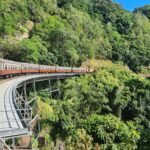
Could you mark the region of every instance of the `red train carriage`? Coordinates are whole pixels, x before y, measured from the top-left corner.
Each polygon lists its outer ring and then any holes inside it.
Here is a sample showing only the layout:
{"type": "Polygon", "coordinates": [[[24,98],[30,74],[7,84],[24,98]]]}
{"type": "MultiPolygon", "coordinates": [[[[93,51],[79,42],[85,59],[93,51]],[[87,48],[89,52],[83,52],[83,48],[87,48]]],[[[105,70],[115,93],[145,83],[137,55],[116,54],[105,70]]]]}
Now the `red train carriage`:
{"type": "Polygon", "coordinates": [[[82,73],[91,72],[93,71],[86,68],[78,68],[64,67],[54,66],[42,65],[26,63],[22,63],[8,60],[2,59],[0,59],[0,76],[4,76],[17,74],[21,74],[36,73],[82,73]]]}
{"type": "Polygon", "coordinates": [[[21,63],[20,63],[22,67],[21,68],[21,72],[25,74],[26,73],[39,73],[39,65],[37,64],[21,63]]]}
{"type": "Polygon", "coordinates": [[[13,74],[17,74],[21,73],[21,69],[22,65],[20,63],[16,62],[3,59],[0,59],[0,75],[6,75],[13,74]]]}
{"type": "Polygon", "coordinates": [[[42,73],[52,73],[56,72],[56,66],[50,66],[44,65],[40,65],[39,68],[39,72],[42,73]]]}

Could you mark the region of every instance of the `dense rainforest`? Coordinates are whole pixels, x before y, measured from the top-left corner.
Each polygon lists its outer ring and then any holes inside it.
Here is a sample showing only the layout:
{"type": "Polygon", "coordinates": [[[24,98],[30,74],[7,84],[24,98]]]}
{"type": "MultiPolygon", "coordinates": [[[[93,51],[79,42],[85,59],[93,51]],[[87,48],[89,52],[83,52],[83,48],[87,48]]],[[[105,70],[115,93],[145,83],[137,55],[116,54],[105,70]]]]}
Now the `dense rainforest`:
{"type": "Polygon", "coordinates": [[[144,150],[144,146],[149,146],[150,138],[150,100],[149,96],[150,86],[150,81],[134,73],[126,66],[119,64],[114,64],[110,61],[102,60],[91,60],[90,63],[96,70],[92,75],[90,74],[63,81],[59,83],[59,87],[61,90],[60,94],[57,94],[51,97],[48,92],[43,92],[39,89],[38,96],[39,94],[38,105],[38,112],[41,117],[42,133],[47,137],[47,143],[49,143],[49,147],[53,146],[53,141],[64,141],[67,150],[133,150],[141,147],[144,150]]]}
{"type": "Polygon", "coordinates": [[[78,66],[88,58],[105,59],[109,59],[115,62],[121,61],[134,71],[147,70],[149,71],[150,55],[150,25],[148,13],[148,6],[144,8],[138,9],[133,13],[127,11],[117,4],[114,3],[110,0],[37,0],[0,0],[0,45],[1,57],[7,58],[20,61],[25,61],[37,63],[70,66],[78,66]]]}
{"type": "Polygon", "coordinates": [[[150,80],[143,77],[137,74],[150,73],[150,6],[148,5],[137,9],[133,12],[129,12],[125,10],[119,5],[109,0],[0,0],[0,57],[17,61],[50,65],[73,66],[89,66],[95,69],[94,73],[62,81],[59,84],[61,92],[57,97],[49,96],[49,92],[41,92],[40,87],[38,93],[38,113],[40,114],[41,132],[46,137],[47,145],[44,149],[53,148],[58,141],[64,143],[67,150],[132,150],[145,147],[150,145],[150,80]]]}

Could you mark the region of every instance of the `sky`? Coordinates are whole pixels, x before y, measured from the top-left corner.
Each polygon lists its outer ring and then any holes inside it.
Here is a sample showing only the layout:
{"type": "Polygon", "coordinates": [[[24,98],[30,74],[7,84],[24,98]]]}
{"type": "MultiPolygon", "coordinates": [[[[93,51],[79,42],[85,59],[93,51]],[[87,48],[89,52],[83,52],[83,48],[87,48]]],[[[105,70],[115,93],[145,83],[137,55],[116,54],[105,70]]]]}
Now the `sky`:
{"type": "Polygon", "coordinates": [[[150,0],[113,0],[113,1],[118,3],[122,5],[124,9],[125,8],[126,10],[133,11],[135,8],[143,6],[147,4],[150,4],[150,0]]]}

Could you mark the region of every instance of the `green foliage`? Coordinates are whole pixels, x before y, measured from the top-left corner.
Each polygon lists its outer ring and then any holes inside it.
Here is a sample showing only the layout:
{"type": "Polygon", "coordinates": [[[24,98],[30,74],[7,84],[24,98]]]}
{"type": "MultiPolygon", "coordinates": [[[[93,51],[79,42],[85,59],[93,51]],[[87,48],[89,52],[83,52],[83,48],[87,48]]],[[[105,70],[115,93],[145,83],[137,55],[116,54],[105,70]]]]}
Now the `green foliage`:
{"type": "Polygon", "coordinates": [[[42,121],[43,120],[48,120],[46,121],[50,120],[48,121],[54,121],[55,119],[55,115],[54,111],[52,107],[45,103],[43,103],[39,98],[38,103],[38,113],[40,116],[42,121]]]}
{"type": "Polygon", "coordinates": [[[99,116],[101,115],[92,114],[91,116],[87,117],[87,119],[81,123],[83,124],[83,127],[88,131],[86,132],[93,136],[94,142],[102,144],[101,145],[102,149],[107,150],[111,149],[113,150],[117,149],[124,150],[131,150],[136,149],[136,143],[140,137],[140,136],[133,124],[134,123],[130,123],[130,126],[128,123],[126,124],[122,122],[117,118],[111,115],[99,116]]]}
{"type": "Polygon", "coordinates": [[[105,22],[106,23],[108,23],[110,20],[110,22],[114,22],[114,24],[117,19],[117,15],[122,11],[121,7],[117,4],[111,2],[113,1],[109,0],[90,0],[90,4],[89,8],[90,6],[89,10],[90,14],[91,14],[96,17],[105,22]]]}
{"type": "Polygon", "coordinates": [[[150,5],[145,5],[145,6],[138,8],[137,7],[134,11],[134,13],[139,13],[143,14],[149,18],[150,20],[150,5]]]}
{"type": "MultiPolygon", "coordinates": [[[[150,25],[149,20],[144,16],[140,14],[127,12],[128,11],[123,10],[121,6],[109,0],[86,0],[82,1],[74,0],[42,0],[38,1],[28,0],[21,1],[21,0],[6,1],[2,0],[0,7],[0,34],[3,43],[9,42],[7,47],[2,45],[0,49],[2,57],[17,60],[47,64],[71,66],[81,65],[82,62],[89,58],[106,59],[110,59],[114,61],[120,61],[126,64],[134,71],[138,71],[141,66],[147,67],[150,63],[149,53],[150,25]],[[32,22],[32,26],[27,25],[29,21],[32,22]],[[23,36],[27,34],[27,38],[23,36]],[[13,48],[10,52],[9,48],[13,48]],[[38,56],[42,54],[42,58],[38,56]],[[10,56],[6,53],[11,53],[10,56]]],[[[145,7],[146,11],[148,6],[145,7]]]]}
{"type": "Polygon", "coordinates": [[[145,67],[143,66],[142,66],[138,68],[139,72],[143,74],[149,74],[150,72],[150,66],[145,67]]]}
{"type": "Polygon", "coordinates": [[[15,44],[17,45],[13,46],[13,50],[14,50],[14,47],[16,51],[12,51],[12,49],[10,54],[10,51],[7,55],[7,58],[12,59],[16,59],[18,61],[34,63],[40,63],[44,60],[45,60],[47,52],[47,48],[44,45],[44,44],[38,36],[34,37],[30,38],[32,39],[28,39],[21,41],[22,42],[15,44]]]}
{"type": "Polygon", "coordinates": [[[65,149],[70,150],[92,150],[93,147],[94,149],[92,142],[93,141],[92,137],[88,135],[84,129],[77,129],[77,134],[76,132],[77,136],[77,141],[75,142],[69,143],[67,144],[67,148],[65,149]]]}
{"type": "Polygon", "coordinates": [[[107,150],[111,149],[118,150],[133,150],[137,148],[137,146],[145,144],[146,145],[150,144],[149,143],[150,116],[149,118],[150,108],[149,110],[150,103],[149,96],[150,82],[144,78],[139,76],[131,71],[126,67],[120,64],[114,64],[110,61],[98,60],[99,61],[93,60],[87,62],[82,66],[90,64],[90,68],[96,68],[94,73],[89,75],[85,75],[78,78],[73,78],[67,80],[61,84],[62,93],[61,94],[60,99],[54,100],[46,98],[45,99],[40,106],[48,107],[50,104],[50,108],[54,111],[50,115],[46,115],[47,118],[44,117],[48,109],[43,110],[41,117],[42,122],[46,123],[42,126],[45,128],[49,128],[50,139],[56,140],[59,139],[66,143],[67,149],[84,149],[82,150],[91,149],[103,149],[107,150]],[[54,121],[50,117],[54,115],[54,121]]]}
{"type": "MultiPolygon", "coordinates": [[[[127,103],[131,100],[129,88],[126,84],[127,81],[130,80],[131,73],[128,69],[119,67],[119,65],[111,65],[111,67],[104,69],[106,68],[102,68],[93,76],[87,75],[84,77],[79,78],[67,82],[64,86],[67,89],[64,93],[65,99],[69,99],[73,102],[77,103],[77,101],[80,101],[80,107],[81,107],[80,111],[82,111],[82,114],[89,114],[93,113],[93,111],[97,113],[101,113],[101,111],[108,112],[112,112],[119,117],[122,117],[121,113],[122,111],[121,110],[126,107],[127,103]]],[[[137,78],[136,77],[133,73],[133,78],[137,78]]]]}

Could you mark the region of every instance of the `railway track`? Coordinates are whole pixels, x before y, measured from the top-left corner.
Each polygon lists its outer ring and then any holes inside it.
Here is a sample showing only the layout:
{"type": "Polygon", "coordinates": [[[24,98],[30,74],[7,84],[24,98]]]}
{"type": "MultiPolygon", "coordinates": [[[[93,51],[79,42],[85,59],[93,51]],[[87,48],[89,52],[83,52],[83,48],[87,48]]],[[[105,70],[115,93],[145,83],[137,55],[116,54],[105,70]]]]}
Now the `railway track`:
{"type": "Polygon", "coordinates": [[[2,84],[3,83],[11,80],[19,77],[20,76],[16,77],[11,77],[13,78],[4,79],[0,80],[0,84],[2,84]]]}
{"type": "Polygon", "coordinates": [[[10,80],[11,79],[6,79],[4,80],[0,80],[0,84],[4,83],[5,82],[10,80]]]}

